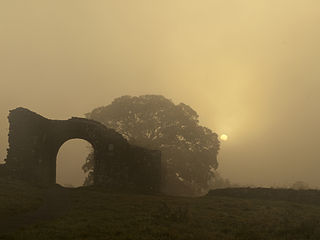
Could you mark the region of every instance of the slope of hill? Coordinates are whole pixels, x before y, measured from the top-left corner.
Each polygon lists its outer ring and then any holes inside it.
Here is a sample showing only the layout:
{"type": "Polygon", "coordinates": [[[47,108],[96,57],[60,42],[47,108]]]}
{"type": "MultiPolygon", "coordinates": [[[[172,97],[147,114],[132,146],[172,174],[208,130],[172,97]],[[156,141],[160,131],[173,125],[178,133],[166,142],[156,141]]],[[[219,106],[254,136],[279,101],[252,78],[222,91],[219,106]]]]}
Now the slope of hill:
{"type": "MultiPolygon", "coordinates": [[[[98,189],[89,188],[66,189],[58,187],[46,191],[34,188],[23,183],[11,182],[6,183],[2,181],[0,188],[1,195],[5,192],[5,197],[0,198],[0,207],[4,202],[12,209],[17,209],[10,215],[21,216],[28,206],[30,210],[26,216],[32,220],[35,215],[38,221],[7,231],[1,231],[0,239],[105,239],[120,240],[149,239],[173,240],[186,239],[205,240],[207,239],[232,240],[269,239],[279,240],[290,239],[320,239],[320,206],[314,202],[294,202],[268,198],[262,199],[258,197],[248,198],[239,195],[233,196],[221,193],[215,194],[211,193],[204,197],[198,198],[172,197],[160,195],[140,195],[118,194],[105,192],[98,189]],[[43,216],[36,209],[37,205],[41,208],[46,207],[43,216]],[[17,186],[15,191],[11,191],[11,185],[17,186]],[[26,189],[30,189],[30,194],[25,193],[26,189]],[[10,206],[10,199],[15,199],[10,206]]],[[[2,208],[0,224],[5,224],[5,218],[6,214],[2,208]]],[[[298,193],[304,195],[304,191],[298,193]]]]}

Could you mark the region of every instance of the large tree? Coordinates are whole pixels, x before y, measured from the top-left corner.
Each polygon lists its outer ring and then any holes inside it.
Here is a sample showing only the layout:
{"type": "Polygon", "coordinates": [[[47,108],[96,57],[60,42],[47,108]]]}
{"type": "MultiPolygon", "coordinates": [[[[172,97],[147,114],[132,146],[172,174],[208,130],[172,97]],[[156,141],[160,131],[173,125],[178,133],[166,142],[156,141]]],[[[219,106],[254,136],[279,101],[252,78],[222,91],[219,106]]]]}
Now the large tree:
{"type": "MultiPolygon", "coordinates": [[[[218,135],[207,128],[199,125],[198,114],[189,106],[182,103],[176,105],[171,101],[160,95],[144,95],[139,97],[125,96],[117,98],[109,105],[97,108],[85,115],[87,118],[96,120],[119,132],[132,144],[148,148],[161,150],[162,154],[163,172],[163,191],[170,194],[186,194],[198,195],[203,193],[208,190],[210,181],[214,178],[214,170],[218,167],[217,156],[219,148],[219,144],[218,135]]],[[[93,160],[92,155],[87,158],[87,161],[83,168],[86,171],[90,171],[93,167],[93,160]]]]}

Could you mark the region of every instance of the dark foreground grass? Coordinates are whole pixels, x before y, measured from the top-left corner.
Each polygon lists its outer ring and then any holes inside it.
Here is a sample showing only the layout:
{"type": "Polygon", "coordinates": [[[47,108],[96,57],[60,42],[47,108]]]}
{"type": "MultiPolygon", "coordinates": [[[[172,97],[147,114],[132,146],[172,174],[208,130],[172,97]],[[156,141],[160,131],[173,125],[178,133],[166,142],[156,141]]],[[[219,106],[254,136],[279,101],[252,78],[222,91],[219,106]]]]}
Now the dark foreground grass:
{"type": "Polygon", "coordinates": [[[20,181],[9,178],[0,178],[0,218],[4,219],[9,216],[26,212],[31,211],[37,208],[41,205],[42,201],[42,190],[20,181]]]}
{"type": "Polygon", "coordinates": [[[67,214],[56,219],[36,225],[5,235],[0,235],[0,239],[76,239],[87,240],[91,239],[134,240],[183,240],[208,240],[212,239],[223,240],[281,240],[288,239],[293,240],[320,239],[320,209],[318,205],[282,201],[236,198],[238,197],[210,196],[199,198],[187,198],[177,197],[142,195],[113,194],[93,189],[80,188],[78,189],[70,189],[71,207],[67,214]]]}

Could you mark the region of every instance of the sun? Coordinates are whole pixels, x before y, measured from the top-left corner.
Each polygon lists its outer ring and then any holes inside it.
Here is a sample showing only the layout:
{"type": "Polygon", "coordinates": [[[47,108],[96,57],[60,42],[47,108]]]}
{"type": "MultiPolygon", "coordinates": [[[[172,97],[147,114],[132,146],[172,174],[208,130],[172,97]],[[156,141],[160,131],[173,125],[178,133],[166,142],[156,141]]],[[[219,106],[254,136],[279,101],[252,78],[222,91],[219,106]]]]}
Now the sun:
{"type": "Polygon", "coordinates": [[[224,134],[222,134],[221,136],[220,134],[220,139],[223,141],[227,141],[228,139],[228,135],[224,134]]]}

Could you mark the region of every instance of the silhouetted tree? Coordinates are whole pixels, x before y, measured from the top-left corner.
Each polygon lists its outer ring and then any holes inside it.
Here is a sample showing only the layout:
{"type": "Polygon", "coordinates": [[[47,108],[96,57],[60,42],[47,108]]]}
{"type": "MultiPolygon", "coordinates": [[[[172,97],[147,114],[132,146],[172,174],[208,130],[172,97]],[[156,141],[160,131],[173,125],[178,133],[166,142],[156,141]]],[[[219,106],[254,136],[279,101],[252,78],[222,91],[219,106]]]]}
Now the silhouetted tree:
{"type": "Polygon", "coordinates": [[[88,172],[88,176],[86,177],[83,185],[85,186],[89,186],[93,184],[93,172],[94,154],[93,149],[92,147],[88,147],[92,149],[91,150],[86,159],[86,163],[82,166],[83,171],[86,173],[88,172]]]}
{"type": "MultiPolygon", "coordinates": [[[[108,106],[96,108],[91,112],[85,115],[87,118],[96,120],[119,132],[132,144],[148,148],[161,150],[164,174],[163,191],[170,194],[180,194],[197,195],[205,193],[208,189],[210,180],[214,177],[214,170],[218,167],[217,156],[219,148],[219,144],[218,136],[209,129],[199,125],[198,115],[192,108],[185,104],[181,103],[176,105],[171,101],[160,95],[144,95],[139,97],[125,96],[117,98],[108,106]]],[[[83,168],[86,171],[90,171],[93,167],[93,159],[91,154],[83,168]]]]}
{"type": "Polygon", "coordinates": [[[209,185],[210,189],[227,188],[235,187],[239,187],[239,185],[231,183],[228,178],[223,178],[219,172],[214,170],[213,169],[214,178],[211,179],[209,183],[209,185]]]}

